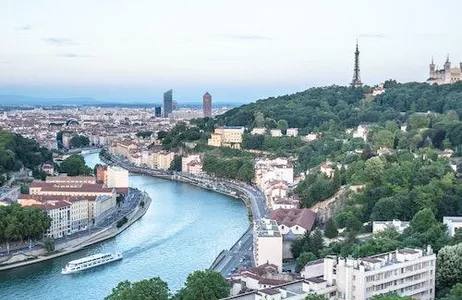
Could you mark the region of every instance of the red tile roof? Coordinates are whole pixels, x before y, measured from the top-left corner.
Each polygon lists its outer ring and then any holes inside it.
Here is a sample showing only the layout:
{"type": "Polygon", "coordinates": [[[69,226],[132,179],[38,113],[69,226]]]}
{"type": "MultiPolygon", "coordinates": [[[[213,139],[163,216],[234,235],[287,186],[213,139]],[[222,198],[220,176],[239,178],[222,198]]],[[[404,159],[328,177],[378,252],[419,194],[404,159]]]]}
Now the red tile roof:
{"type": "Polygon", "coordinates": [[[305,208],[301,209],[284,209],[280,208],[272,211],[269,216],[269,218],[276,221],[280,225],[284,225],[288,227],[292,227],[296,225],[306,229],[306,230],[311,231],[313,228],[315,222],[316,216],[314,212],[310,210],[305,208]]]}

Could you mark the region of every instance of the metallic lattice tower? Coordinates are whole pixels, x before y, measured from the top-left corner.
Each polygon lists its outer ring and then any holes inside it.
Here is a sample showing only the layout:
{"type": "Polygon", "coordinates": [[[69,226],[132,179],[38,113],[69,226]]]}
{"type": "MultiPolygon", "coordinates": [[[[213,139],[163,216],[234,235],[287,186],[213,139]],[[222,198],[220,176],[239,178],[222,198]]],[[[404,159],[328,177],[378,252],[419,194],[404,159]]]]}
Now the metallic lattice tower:
{"type": "Polygon", "coordinates": [[[359,59],[359,55],[360,53],[358,45],[358,40],[356,44],[355,58],[355,62],[353,78],[351,84],[351,86],[356,87],[361,87],[362,85],[360,74],[359,59]]]}

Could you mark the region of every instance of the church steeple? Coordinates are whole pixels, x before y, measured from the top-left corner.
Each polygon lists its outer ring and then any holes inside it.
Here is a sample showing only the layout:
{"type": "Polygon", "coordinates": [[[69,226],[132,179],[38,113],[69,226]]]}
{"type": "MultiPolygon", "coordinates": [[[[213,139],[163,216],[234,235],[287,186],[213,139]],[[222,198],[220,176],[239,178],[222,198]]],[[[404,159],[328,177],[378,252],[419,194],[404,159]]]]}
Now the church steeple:
{"type": "Polygon", "coordinates": [[[358,42],[358,38],[356,41],[355,61],[354,69],[354,73],[353,78],[351,84],[352,87],[361,87],[362,85],[361,79],[360,76],[359,57],[360,52],[359,49],[358,42]]]}

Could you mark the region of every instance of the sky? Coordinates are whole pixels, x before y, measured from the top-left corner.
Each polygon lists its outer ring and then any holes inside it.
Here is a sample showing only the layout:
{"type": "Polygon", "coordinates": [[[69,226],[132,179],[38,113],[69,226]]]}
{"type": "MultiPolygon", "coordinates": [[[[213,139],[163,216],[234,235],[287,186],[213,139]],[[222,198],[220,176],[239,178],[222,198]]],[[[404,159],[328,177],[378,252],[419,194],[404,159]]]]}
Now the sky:
{"type": "Polygon", "coordinates": [[[361,76],[364,83],[371,85],[393,78],[401,82],[414,81],[425,81],[428,76],[428,65],[433,55],[437,65],[442,66],[448,53],[454,66],[462,62],[462,0],[393,0],[383,1],[357,0],[285,0],[163,0],[0,0],[0,94],[11,94],[41,97],[93,97],[97,99],[132,102],[161,101],[163,91],[173,88],[174,99],[181,103],[201,101],[204,91],[210,91],[215,102],[248,102],[263,98],[301,91],[313,86],[346,85],[352,80],[355,44],[359,40],[361,76]]]}

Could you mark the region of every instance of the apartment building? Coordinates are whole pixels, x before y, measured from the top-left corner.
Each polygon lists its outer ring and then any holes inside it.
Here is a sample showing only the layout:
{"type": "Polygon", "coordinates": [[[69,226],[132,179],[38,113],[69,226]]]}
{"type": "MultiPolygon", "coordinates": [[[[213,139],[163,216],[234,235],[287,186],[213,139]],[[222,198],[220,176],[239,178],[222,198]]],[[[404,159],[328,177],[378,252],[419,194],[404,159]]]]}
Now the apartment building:
{"type": "Polygon", "coordinates": [[[108,166],[107,168],[105,181],[104,182],[108,188],[127,188],[129,185],[129,172],[125,169],[122,168],[118,166],[108,166]]]}
{"type": "Polygon", "coordinates": [[[96,182],[96,178],[92,176],[49,176],[47,177],[46,178],[46,182],[52,183],[63,184],[95,184],[96,182]]]}
{"type": "Polygon", "coordinates": [[[372,222],[373,234],[375,234],[383,231],[389,229],[393,229],[397,231],[398,233],[402,234],[406,228],[410,227],[410,222],[406,221],[402,221],[394,219],[395,220],[389,221],[374,221],[372,222]]]}
{"type": "Polygon", "coordinates": [[[278,158],[273,160],[263,159],[256,161],[254,166],[255,172],[255,176],[254,181],[259,187],[264,189],[266,185],[274,181],[283,181],[287,183],[294,183],[294,171],[293,164],[286,159],[278,158]]]}
{"type": "Polygon", "coordinates": [[[423,300],[431,300],[435,299],[435,280],[436,256],[429,245],[426,250],[418,249],[404,249],[359,259],[328,257],[324,259],[324,278],[328,284],[337,285],[337,295],[338,299],[351,300],[368,300],[377,295],[392,293],[396,293],[402,296],[410,296],[414,299],[423,300]]]}
{"type": "Polygon", "coordinates": [[[228,147],[236,149],[241,149],[242,138],[244,131],[244,127],[236,126],[226,126],[224,127],[220,127],[215,129],[214,133],[211,134],[211,138],[208,141],[208,145],[218,147],[228,147]]]}
{"type": "MultiPolygon", "coordinates": [[[[58,224],[62,221],[69,225],[69,229],[66,234],[70,234],[84,230],[86,230],[89,222],[90,204],[95,201],[96,197],[86,197],[43,195],[37,195],[21,194],[18,199],[18,203],[24,206],[31,206],[40,208],[46,211],[55,209],[55,204],[65,207],[66,205],[70,205],[70,215],[68,219],[55,220],[56,228],[52,229],[53,235],[60,230],[56,229],[61,228],[68,225],[58,224]]],[[[53,211],[49,213],[50,217],[58,216],[57,211],[53,211]]]]}
{"type": "Polygon", "coordinates": [[[447,225],[448,231],[449,236],[453,237],[455,234],[457,229],[458,230],[462,230],[462,217],[450,216],[444,216],[443,219],[443,223],[447,225]]]}
{"type": "Polygon", "coordinates": [[[202,169],[203,165],[201,161],[201,158],[199,154],[189,154],[191,155],[183,156],[182,159],[182,172],[193,174],[199,174],[204,173],[202,169]]]}
{"type": "Polygon", "coordinates": [[[273,220],[267,219],[261,219],[254,222],[253,239],[253,252],[255,265],[258,266],[262,265],[266,263],[273,264],[278,267],[279,273],[282,269],[283,249],[283,243],[282,236],[279,230],[277,222],[273,220]]]}
{"type": "Polygon", "coordinates": [[[154,152],[152,155],[152,164],[153,168],[164,170],[168,170],[170,167],[173,160],[174,160],[175,154],[174,152],[162,151],[158,151],[160,152],[154,152]]]}
{"type": "Polygon", "coordinates": [[[298,128],[288,128],[286,132],[286,136],[297,137],[298,135],[298,128]]]}

